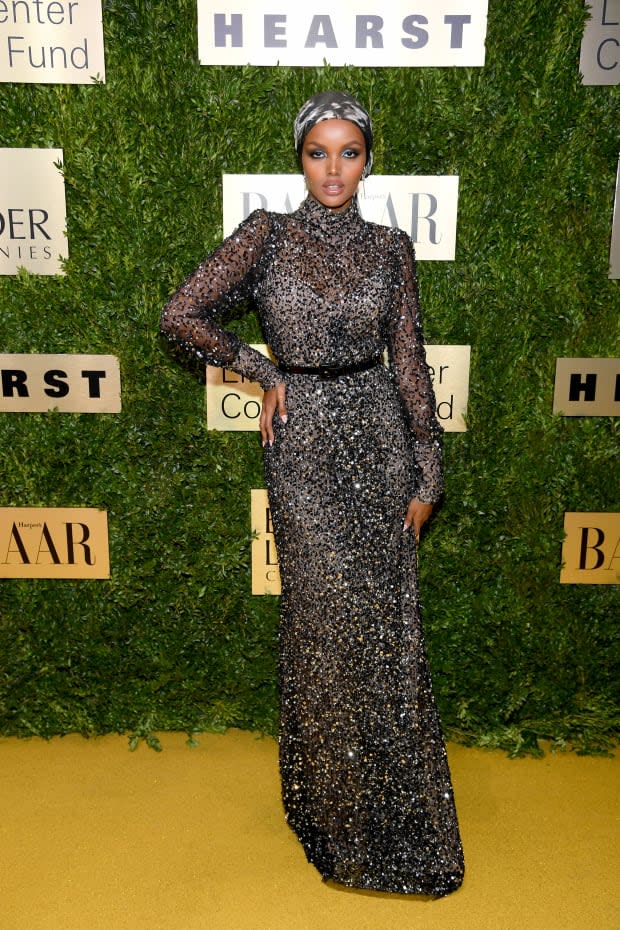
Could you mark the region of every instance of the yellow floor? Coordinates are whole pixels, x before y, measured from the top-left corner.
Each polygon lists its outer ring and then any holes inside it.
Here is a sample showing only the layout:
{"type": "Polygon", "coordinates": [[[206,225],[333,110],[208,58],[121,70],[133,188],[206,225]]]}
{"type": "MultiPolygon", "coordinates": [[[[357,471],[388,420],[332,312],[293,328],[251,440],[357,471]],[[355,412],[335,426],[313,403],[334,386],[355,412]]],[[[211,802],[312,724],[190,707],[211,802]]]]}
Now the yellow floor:
{"type": "Polygon", "coordinates": [[[511,761],[501,753],[448,746],[467,860],[466,882],[458,893],[437,901],[355,892],[323,884],[283,820],[279,798],[276,743],[248,733],[232,731],[224,735],[204,735],[196,749],[187,747],[182,734],[161,734],[164,751],[159,754],[143,746],[131,754],[125,737],[111,736],[87,741],[76,735],[46,742],[0,739],[0,930],[407,930],[619,930],[618,902],[618,812],[619,760],[561,754],[511,761]]]}

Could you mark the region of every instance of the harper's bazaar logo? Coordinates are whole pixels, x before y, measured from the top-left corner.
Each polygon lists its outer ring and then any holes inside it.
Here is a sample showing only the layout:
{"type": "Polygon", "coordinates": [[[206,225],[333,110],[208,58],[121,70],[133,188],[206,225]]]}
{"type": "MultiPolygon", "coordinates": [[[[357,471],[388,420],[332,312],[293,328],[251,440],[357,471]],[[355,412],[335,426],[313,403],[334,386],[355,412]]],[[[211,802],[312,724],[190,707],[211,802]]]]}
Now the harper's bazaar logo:
{"type": "Polygon", "coordinates": [[[226,65],[251,64],[266,65],[287,64],[311,66],[351,64],[355,65],[404,67],[411,66],[480,66],[484,64],[487,6],[486,0],[394,0],[389,5],[363,0],[342,0],[328,12],[323,5],[302,7],[294,0],[280,0],[277,4],[264,0],[235,0],[223,10],[220,0],[198,0],[198,38],[200,62],[206,65],[226,65]]]}
{"type": "Polygon", "coordinates": [[[566,513],[564,523],[565,537],[562,554],[563,563],[560,578],[561,583],[610,584],[620,583],[620,513],[566,513]]]}
{"type": "MultiPolygon", "coordinates": [[[[358,190],[358,201],[361,214],[365,220],[406,231],[414,243],[418,259],[453,261],[455,256],[458,207],[459,177],[454,175],[442,176],[411,176],[371,175],[358,190]]],[[[224,234],[229,235],[255,208],[288,213],[296,209],[305,197],[302,175],[236,175],[224,174],[223,179],[223,218],[224,234]]]]}
{"type": "Polygon", "coordinates": [[[105,512],[89,508],[0,508],[0,578],[109,578],[109,562],[107,516],[105,512]]]}

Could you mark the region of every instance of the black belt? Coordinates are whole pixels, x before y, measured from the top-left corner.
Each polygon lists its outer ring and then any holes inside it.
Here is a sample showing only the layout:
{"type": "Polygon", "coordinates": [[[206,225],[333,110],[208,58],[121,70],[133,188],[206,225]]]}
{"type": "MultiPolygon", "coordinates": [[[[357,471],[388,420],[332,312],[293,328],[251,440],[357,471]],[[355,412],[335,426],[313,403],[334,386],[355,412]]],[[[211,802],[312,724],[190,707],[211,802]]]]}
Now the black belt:
{"type": "Polygon", "coordinates": [[[283,363],[279,363],[280,370],[286,374],[314,375],[323,380],[329,380],[369,370],[380,364],[382,360],[380,355],[364,360],[364,361],[346,366],[341,367],[329,366],[303,366],[287,365],[283,363]]]}

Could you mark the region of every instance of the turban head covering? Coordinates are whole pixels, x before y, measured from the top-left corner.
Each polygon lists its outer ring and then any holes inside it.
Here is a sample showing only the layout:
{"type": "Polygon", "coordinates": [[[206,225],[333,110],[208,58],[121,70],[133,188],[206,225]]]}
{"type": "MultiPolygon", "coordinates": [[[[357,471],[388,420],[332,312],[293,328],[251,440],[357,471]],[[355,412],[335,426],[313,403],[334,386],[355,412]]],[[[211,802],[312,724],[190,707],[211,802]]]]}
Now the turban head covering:
{"type": "Polygon", "coordinates": [[[338,119],[350,121],[356,125],[363,133],[366,145],[366,160],[362,177],[366,178],[370,173],[373,161],[372,148],[373,137],[370,117],[368,113],[355,98],[345,92],[335,91],[319,92],[303,104],[296,117],[294,124],[294,138],[297,153],[300,157],[304,140],[310,130],[319,122],[330,119],[338,119]]]}

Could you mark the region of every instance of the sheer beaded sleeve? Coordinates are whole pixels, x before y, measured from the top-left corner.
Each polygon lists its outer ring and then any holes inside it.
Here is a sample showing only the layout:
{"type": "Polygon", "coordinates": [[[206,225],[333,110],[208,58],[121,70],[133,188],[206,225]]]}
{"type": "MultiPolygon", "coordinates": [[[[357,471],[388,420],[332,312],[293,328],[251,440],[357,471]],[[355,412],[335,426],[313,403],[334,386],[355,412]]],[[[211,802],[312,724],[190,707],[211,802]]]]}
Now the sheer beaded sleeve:
{"type": "Polygon", "coordinates": [[[407,417],[412,436],[414,457],[420,473],[420,483],[415,495],[421,502],[434,503],[440,498],[443,488],[441,449],[441,435],[443,431],[436,418],[435,399],[429,370],[426,362],[420,318],[418,289],[414,251],[410,238],[399,229],[396,234],[397,265],[394,295],[387,339],[390,365],[395,378],[407,417]]]}
{"type": "Polygon", "coordinates": [[[240,340],[235,334],[221,328],[217,323],[218,317],[241,300],[251,297],[255,270],[269,232],[269,215],[264,211],[257,209],[192,272],[166,304],[161,315],[160,330],[171,342],[210,365],[229,368],[251,380],[258,381],[265,390],[284,380],[281,372],[270,360],[240,340]]]}

